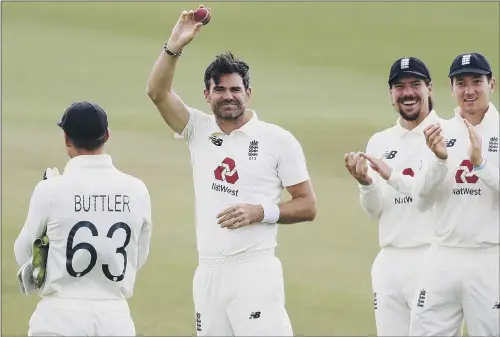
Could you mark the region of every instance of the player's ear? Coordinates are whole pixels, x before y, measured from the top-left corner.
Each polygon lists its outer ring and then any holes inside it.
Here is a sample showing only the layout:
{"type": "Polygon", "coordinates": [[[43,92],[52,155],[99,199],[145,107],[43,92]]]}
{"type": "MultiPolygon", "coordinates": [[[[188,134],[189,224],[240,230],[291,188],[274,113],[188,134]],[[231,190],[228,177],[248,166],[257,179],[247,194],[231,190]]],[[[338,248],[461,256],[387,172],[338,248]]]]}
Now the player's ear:
{"type": "Polygon", "coordinates": [[[248,100],[251,98],[252,88],[250,87],[249,86],[246,90],[246,95],[248,100]]]}
{"type": "Polygon", "coordinates": [[[105,144],[108,140],[110,136],[110,132],[109,128],[108,128],[105,133],[104,136],[104,142],[105,144]]]}
{"type": "Polygon", "coordinates": [[[493,77],[492,77],[489,82],[489,88],[490,92],[492,92],[493,93],[496,87],[496,79],[493,77]]]}
{"type": "Polygon", "coordinates": [[[209,103],[209,95],[208,97],[209,93],[209,90],[205,89],[204,90],[204,95],[206,103],[209,103]]]}
{"type": "Polygon", "coordinates": [[[69,138],[65,132],[64,134],[64,138],[66,147],[69,147],[67,148],[71,147],[71,142],[69,138]]]}
{"type": "Polygon", "coordinates": [[[390,86],[388,92],[389,98],[392,104],[394,105],[392,91],[392,86],[390,86]]]}

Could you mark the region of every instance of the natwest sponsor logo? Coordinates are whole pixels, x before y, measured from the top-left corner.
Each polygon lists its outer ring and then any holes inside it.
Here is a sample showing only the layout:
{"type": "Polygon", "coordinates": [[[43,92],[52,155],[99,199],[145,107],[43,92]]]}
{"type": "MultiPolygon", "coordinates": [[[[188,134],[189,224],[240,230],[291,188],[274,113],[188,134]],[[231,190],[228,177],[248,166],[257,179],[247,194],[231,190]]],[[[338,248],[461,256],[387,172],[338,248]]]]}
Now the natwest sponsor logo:
{"type": "MultiPolygon", "coordinates": [[[[216,180],[228,183],[232,185],[236,183],[239,179],[238,171],[236,169],[236,163],[232,158],[226,157],[221,163],[214,171],[214,176],[216,180]]],[[[238,196],[238,189],[234,189],[229,187],[224,184],[217,183],[213,182],[212,185],[212,190],[219,192],[226,193],[233,196],[238,196]]]]}
{"type": "Polygon", "coordinates": [[[225,181],[231,184],[233,184],[239,179],[238,172],[236,169],[236,165],[234,160],[228,157],[226,157],[219,166],[215,169],[214,174],[216,179],[220,181],[225,181]]]}
{"type": "Polygon", "coordinates": [[[226,193],[231,195],[234,196],[238,197],[238,192],[240,191],[236,189],[232,189],[224,185],[220,184],[218,184],[214,182],[213,184],[212,182],[212,188],[214,191],[226,193]]]}
{"type": "Polygon", "coordinates": [[[456,172],[455,177],[455,181],[458,183],[464,183],[475,184],[479,179],[477,176],[472,173],[473,169],[473,167],[472,163],[468,160],[463,160],[460,165],[460,166],[456,172]]]}
{"type": "MultiPolygon", "coordinates": [[[[476,184],[479,179],[473,172],[473,167],[472,163],[468,160],[463,160],[460,165],[456,172],[455,176],[455,180],[457,184],[476,184]]],[[[481,188],[475,188],[463,187],[461,188],[453,188],[453,195],[481,195],[481,188]]]]}
{"type": "Polygon", "coordinates": [[[470,188],[454,188],[453,190],[453,194],[456,195],[481,195],[481,190],[480,188],[476,189],[470,188]]]}

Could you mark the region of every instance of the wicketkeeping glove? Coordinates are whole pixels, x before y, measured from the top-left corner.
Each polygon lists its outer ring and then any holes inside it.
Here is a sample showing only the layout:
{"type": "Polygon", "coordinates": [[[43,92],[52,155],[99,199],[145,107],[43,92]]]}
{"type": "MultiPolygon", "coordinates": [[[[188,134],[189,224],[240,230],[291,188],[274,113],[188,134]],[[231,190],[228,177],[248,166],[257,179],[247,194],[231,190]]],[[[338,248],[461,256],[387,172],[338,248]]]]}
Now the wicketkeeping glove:
{"type": "MultiPolygon", "coordinates": [[[[23,265],[19,270],[17,274],[21,292],[26,295],[30,295],[44,284],[46,273],[46,268],[49,246],[49,239],[45,231],[41,237],[35,240],[32,249],[32,258],[23,265]]],[[[56,166],[52,168],[47,168],[43,175],[43,180],[58,176],[60,175],[56,166]]]]}

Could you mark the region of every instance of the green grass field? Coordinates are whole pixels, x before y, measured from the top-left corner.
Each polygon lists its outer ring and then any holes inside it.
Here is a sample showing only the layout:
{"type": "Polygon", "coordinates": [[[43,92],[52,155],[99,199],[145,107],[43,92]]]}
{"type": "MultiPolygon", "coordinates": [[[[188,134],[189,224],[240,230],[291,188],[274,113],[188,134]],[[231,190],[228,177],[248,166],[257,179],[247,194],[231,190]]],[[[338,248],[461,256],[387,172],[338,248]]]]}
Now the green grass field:
{"type": "MultiPolygon", "coordinates": [[[[178,64],[175,87],[186,103],[209,112],[202,95],[204,70],[216,54],[230,50],[250,63],[253,89],[252,106],[262,119],[279,124],[293,132],[303,145],[319,202],[319,211],[315,222],[280,227],[278,254],[283,264],[287,294],[287,305],[296,334],[309,335],[374,335],[370,269],[378,248],[377,226],[359,208],[356,185],[343,168],[344,152],[361,150],[374,132],[393,125],[397,116],[390,105],[387,83],[389,67],[397,57],[418,56],[429,66],[433,78],[436,109],[442,117],[452,117],[454,104],[450,94],[447,75],[450,62],[457,54],[469,51],[483,52],[491,61],[495,75],[499,70],[499,3],[382,3],[220,3],[203,3],[213,9],[212,21],[184,52],[178,64]]],[[[187,146],[175,140],[145,93],[147,77],[181,10],[197,3],[2,3],[2,10],[2,336],[26,335],[29,319],[38,299],[24,297],[18,292],[13,243],[23,224],[32,190],[46,167],[55,166],[62,170],[67,160],[61,132],[55,124],[68,105],[75,100],[92,100],[102,104],[109,114],[111,138],[107,148],[118,168],[144,179],[152,194],[154,229],[150,259],[138,278],[131,308],[138,332],[147,335],[195,335],[191,285],[197,258],[195,242],[192,182],[187,146]]],[[[497,90],[493,103],[499,103],[497,90]]]]}

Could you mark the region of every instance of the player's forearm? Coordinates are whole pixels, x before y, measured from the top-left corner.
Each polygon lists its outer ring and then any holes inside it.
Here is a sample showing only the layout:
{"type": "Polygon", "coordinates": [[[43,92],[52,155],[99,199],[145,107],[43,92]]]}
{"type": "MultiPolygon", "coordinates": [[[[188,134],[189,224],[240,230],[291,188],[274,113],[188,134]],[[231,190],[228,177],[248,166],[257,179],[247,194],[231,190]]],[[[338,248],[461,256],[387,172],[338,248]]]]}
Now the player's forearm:
{"type": "Polygon", "coordinates": [[[29,236],[27,235],[25,230],[22,230],[18,237],[15,241],[14,246],[14,253],[16,260],[17,264],[20,266],[24,265],[31,257],[32,253],[32,242],[29,236]]]}
{"type": "Polygon", "coordinates": [[[401,173],[394,171],[393,172],[387,181],[388,185],[389,185],[401,193],[402,193],[410,197],[412,197],[412,195],[414,187],[414,183],[415,179],[413,177],[401,174],[401,173]]]}
{"type": "Polygon", "coordinates": [[[316,216],[316,199],[312,196],[303,196],[301,197],[297,197],[293,199],[279,204],[280,215],[277,223],[282,224],[293,224],[295,223],[313,221],[316,216]]]}
{"type": "Polygon", "coordinates": [[[176,64],[179,57],[173,57],[169,55],[163,50],[154,65],[147,82],[147,93],[150,98],[154,102],[160,101],[166,98],[171,91],[172,84],[174,76],[176,64]]]}
{"type": "Polygon", "coordinates": [[[499,185],[499,176],[500,172],[498,167],[496,167],[486,160],[482,165],[474,169],[474,173],[484,184],[492,189],[497,192],[500,192],[499,185]]]}
{"type": "Polygon", "coordinates": [[[138,244],[138,257],[137,270],[140,270],[144,265],[149,255],[149,251],[151,234],[151,232],[149,228],[141,233],[138,244]]]}
{"type": "Polygon", "coordinates": [[[423,172],[416,177],[413,187],[413,198],[415,199],[417,208],[421,210],[424,210],[432,206],[437,198],[437,195],[442,186],[448,170],[447,160],[443,160],[436,157],[433,157],[429,164],[423,172]]]}
{"type": "Polygon", "coordinates": [[[379,186],[377,184],[373,183],[369,185],[359,185],[360,194],[359,195],[361,205],[364,211],[368,213],[372,218],[379,218],[383,208],[383,196],[379,186]]]}

